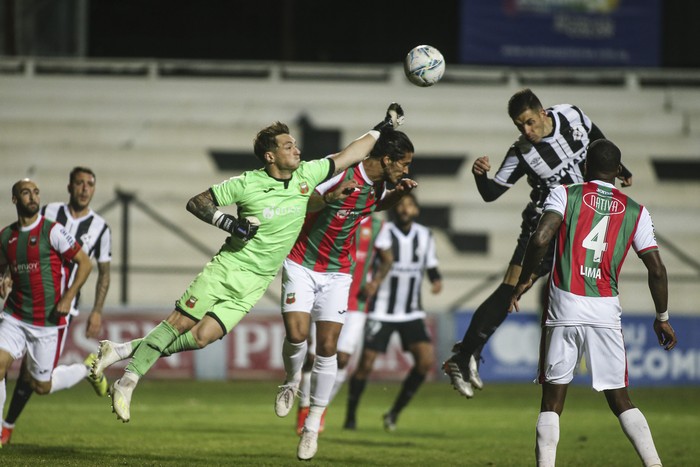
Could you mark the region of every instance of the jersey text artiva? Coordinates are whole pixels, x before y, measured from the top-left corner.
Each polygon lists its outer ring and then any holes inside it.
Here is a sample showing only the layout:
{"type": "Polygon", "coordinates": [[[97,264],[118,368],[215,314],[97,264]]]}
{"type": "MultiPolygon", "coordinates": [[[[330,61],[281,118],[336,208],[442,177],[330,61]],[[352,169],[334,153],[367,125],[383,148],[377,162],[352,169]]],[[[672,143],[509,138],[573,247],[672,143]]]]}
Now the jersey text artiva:
{"type": "Polygon", "coordinates": [[[21,321],[36,326],[65,326],[67,322],[65,315],[59,315],[54,311],[67,285],[68,271],[67,265],[80,250],[80,246],[62,226],[39,215],[37,219],[32,225],[22,228],[17,222],[0,231],[0,248],[9,266],[13,287],[4,304],[4,311],[21,321]]]}
{"type": "Polygon", "coordinates": [[[639,255],[658,248],[656,243],[650,218],[643,207],[611,185],[600,182],[588,182],[563,187],[546,202],[544,210],[553,210],[563,215],[563,223],[557,235],[556,257],[552,280],[555,286],[576,295],[598,297],[618,296],[618,277],[623,263],[630,246],[634,246],[639,255]],[[561,195],[565,195],[565,212],[561,212],[561,195]],[[639,222],[644,212],[644,222],[639,222]]]}
{"type": "Polygon", "coordinates": [[[356,261],[352,271],[353,277],[349,293],[348,308],[348,312],[357,311],[367,312],[367,299],[360,294],[364,286],[371,277],[371,270],[375,256],[375,249],[387,249],[391,248],[391,244],[385,245],[377,245],[375,241],[379,233],[384,222],[377,215],[365,217],[357,230],[355,242],[356,246],[356,261]]]}
{"type": "Polygon", "coordinates": [[[425,318],[425,313],[421,301],[421,284],[426,270],[439,267],[434,237],[428,228],[414,222],[406,234],[394,224],[390,223],[385,224],[377,239],[377,243],[383,242],[383,236],[390,236],[394,261],[391,270],[382,282],[370,308],[370,318],[379,321],[404,322],[425,318]]]}
{"type": "Polygon", "coordinates": [[[579,108],[568,104],[560,104],[547,109],[547,114],[552,117],[553,129],[551,135],[545,136],[540,142],[533,144],[522,135],[510,148],[494,178],[495,182],[510,188],[523,176],[528,176],[528,182],[532,185],[531,198],[540,208],[550,190],[560,185],[583,182],[583,164],[586,154],[586,148],[590,141],[589,134],[592,128],[592,122],[579,108]]]}
{"type": "Polygon", "coordinates": [[[238,266],[265,276],[276,274],[295,241],[303,224],[309,198],[316,186],[330,177],[333,164],[328,158],[310,161],[302,161],[289,180],[279,180],[269,176],[263,169],[249,171],[211,187],[211,191],[215,201],[219,206],[238,205],[237,216],[242,217],[256,216],[261,223],[256,235],[246,243],[231,235],[218,253],[224,258],[231,258],[238,266]]]}
{"type": "MultiPolygon", "coordinates": [[[[71,214],[67,203],[55,202],[43,206],[41,212],[47,219],[53,220],[64,226],[67,232],[78,242],[89,257],[94,259],[99,263],[111,262],[111,231],[104,218],[90,209],[87,215],[80,218],[74,218],[71,214]]],[[[69,267],[70,273],[68,285],[72,285],[77,269],[76,263],[71,263],[69,267]]],[[[71,304],[71,315],[78,315],[79,292],[71,304]]]]}
{"type": "Polygon", "coordinates": [[[317,188],[318,193],[323,194],[334,189],[346,180],[355,180],[358,188],[344,200],[329,204],[319,211],[307,214],[300,234],[289,255],[289,259],[309,269],[319,272],[333,272],[350,273],[355,259],[355,232],[362,218],[367,216],[376,210],[377,203],[383,196],[386,190],[384,181],[375,185],[366,174],[362,162],[340,173],[317,188]]]}

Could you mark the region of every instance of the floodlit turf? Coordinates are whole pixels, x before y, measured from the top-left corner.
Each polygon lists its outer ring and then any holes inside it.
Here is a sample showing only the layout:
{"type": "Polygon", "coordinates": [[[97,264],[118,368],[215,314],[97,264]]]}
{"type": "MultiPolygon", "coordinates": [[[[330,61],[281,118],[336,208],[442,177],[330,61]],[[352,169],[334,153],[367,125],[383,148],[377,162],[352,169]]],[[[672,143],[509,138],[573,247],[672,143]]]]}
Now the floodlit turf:
{"type": "MultiPolygon", "coordinates": [[[[0,449],[0,465],[6,466],[136,466],[299,465],[296,458],[295,411],[282,420],[274,415],[273,404],[277,382],[231,382],[145,381],[135,391],[130,423],[122,424],[111,412],[108,398],[98,399],[87,383],[50,396],[33,396],[15,430],[11,444],[0,449]]],[[[311,463],[315,465],[352,466],[534,466],[534,429],[539,407],[539,386],[527,384],[517,385],[490,384],[471,401],[458,396],[445,381],[426,384],[399,419],[396,432],[384,433],[380,416],[388,409],[400,386],[395,383],[370,382],[358,411],[358,429],[350,432],[341,429],[345,410],[345,389],[328,412],[325,432],[320,437],[318,453],[311,463]]],[[[572,387],[561,423],[558,466],[636,466],[641,464],[601,394],[584,387],[572,387]]],[[[631,389],[632,398],[648,418],[664,466],[698,466],[700,449],[697,439],[700,430],[700,387],[679,388],[631,389]]]]}

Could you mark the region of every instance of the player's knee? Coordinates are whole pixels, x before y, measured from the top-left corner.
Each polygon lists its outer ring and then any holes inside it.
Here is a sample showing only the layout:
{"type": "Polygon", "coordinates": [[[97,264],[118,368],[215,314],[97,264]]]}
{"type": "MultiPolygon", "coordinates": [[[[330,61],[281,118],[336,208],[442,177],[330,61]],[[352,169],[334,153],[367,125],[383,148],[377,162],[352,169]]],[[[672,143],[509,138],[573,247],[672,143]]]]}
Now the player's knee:
{"type": "Polygon", "coordinates": [[[337,351],[337,343],[331,339],[324,339],[323,341],[319,341],[317,345],[316,352],[317,355],[327,357],[334,356],[337,351]]]}
{"type": "Polygon", "coordinates": [[[350,355],[346,353],[342,352],[338,352],[337,355],[338,365],[338,369],[344,369],[348,364],[350,359],[350,355]]]}

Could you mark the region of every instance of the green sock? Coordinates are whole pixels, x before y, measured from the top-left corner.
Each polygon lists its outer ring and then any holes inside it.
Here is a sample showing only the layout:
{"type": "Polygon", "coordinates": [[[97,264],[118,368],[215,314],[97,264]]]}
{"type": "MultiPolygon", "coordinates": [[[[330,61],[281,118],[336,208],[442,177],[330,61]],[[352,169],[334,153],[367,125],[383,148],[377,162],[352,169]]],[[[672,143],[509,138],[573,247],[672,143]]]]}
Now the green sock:
{"type": "Polygon", "coordinates": [[[163,352],[162,355],[165,356],[169,356],[175,353],[190,350],[196,350],[200,348],[197,343],[190,330],[178,336],[163,352]]]}
{"type": "MultiPolygon", "coordinates": [[[[200,348],[190,330],[185,333],[180,335],[162,352],[162,356],[166,357],[179,352],[190,350],[196,350],[200,348]]],[[[142,337],[131,341],[132,356],[144,340],[142,337]]]]}
{"type": "Polygon", "coordinates": [[[163,321],[146,335],[134,353],[132,358],[126,369],[142,377],[152,367],[164,351],[178,336],[178,331],[166,321],[163,321]]]}

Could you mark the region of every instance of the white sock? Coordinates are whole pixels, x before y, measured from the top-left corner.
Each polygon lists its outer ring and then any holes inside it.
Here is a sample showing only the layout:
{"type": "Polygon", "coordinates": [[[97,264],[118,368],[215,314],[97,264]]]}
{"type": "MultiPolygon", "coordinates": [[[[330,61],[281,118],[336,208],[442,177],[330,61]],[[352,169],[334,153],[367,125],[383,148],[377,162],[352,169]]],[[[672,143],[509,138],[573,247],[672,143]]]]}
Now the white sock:
{"type": "Polygon", "coordinates": [[[138,383],[140,379],[139,375],[133,372],[126,370],[121,378],[116,382],[121,386],[127,389],[131,389],[135,388],[138,383]]]}
{"type": "Polygon", "coordinates": [[[549,412],[541,412],[538,417],[536,429],[537,436],[536,441],[536,458],[538,467],[555,467],[556,451],[560,435],[559,422],[559,415],[555,412],[549,412]]]}
{"type": "Polygon", "coordinates": [[[78,383],[88,375],[88,369],[82,362],[69,365],[60,365],[55,368],[54,369],[51,375],[51,388],[48,394],[52,394],[58,391],[72,387],[78,383]]]}
{"type": "Polygon", "coordinates": [[[311,377],[311,371],[303,371],[301,381],[299,388],[300,393],[299,400],[299,407],[310,407],[310,399],[311,377]]]}
{"type": "Polygon", "coordinates": [[[290,343],[285,337],[283,344],[283,361],[286,374],[285,382],[289,383],[294,382],[299,383],[301,379],[301,370],[306,357],[306,354],[308,345],[306,340],[297,344],[290,343]]]}
{"type": "Polygon", "coordinates": [[[5,413],[4,409],[6,400],[6,378],[2,378],[4,379],[0,382],[0,419],[3,423],[4,424],[3,414],[5,413]]]}
{"type": "Polygon", "coordinates": [[[112,343],[114,344],[113,348],[121,360],[132,357],[134,352],[132,342],[134,341],[128,341],[123,343],[112,343]]]}
{"type": "Polygon", "coordinates": [[[327,406],[330,399],[330,395],[335,381],[337,370],[337,356],[324,357],[316,355],[312,369],[311,384],[311,402],[310,411],[305,423],[305,428],[310,431],[319,431],[321,415],[327,406]]]}
{"type": "Polygon", "coordinates": [[[330,394],[329,403],[333,400],[339,391],[346,380],[347,376],[347,368],[337,370],[336,378],[330,394]]]}
{"type": "Polygon", "coordinates": [[[638,408],[634,408],[625,411],[619,415],[618,419],[624,432],[632,443],[645,467],[662,464],[655,447],[650,429],[644,416],[638,408]]]}

